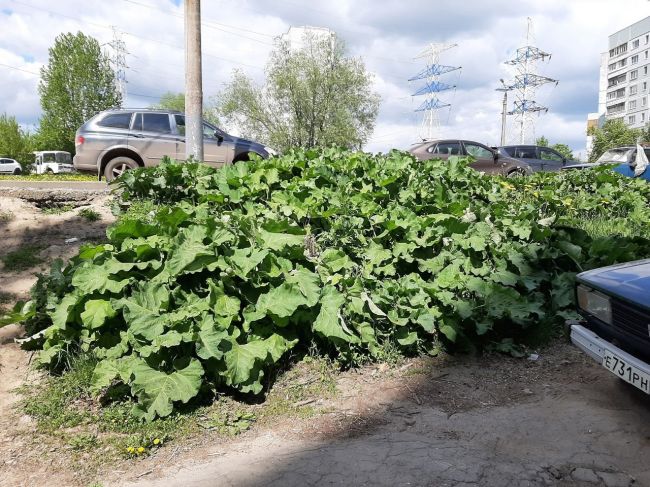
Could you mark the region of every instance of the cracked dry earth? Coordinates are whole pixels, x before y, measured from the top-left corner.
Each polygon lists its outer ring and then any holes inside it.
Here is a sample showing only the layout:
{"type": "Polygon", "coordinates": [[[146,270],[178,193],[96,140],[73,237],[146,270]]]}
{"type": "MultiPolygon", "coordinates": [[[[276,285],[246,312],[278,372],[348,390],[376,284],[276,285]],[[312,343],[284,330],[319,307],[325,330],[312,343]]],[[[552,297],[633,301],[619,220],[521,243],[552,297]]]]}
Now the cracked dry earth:
{"type": "Polygon", "coordinates": [[[414,360],[395,370],[369,369],[342,375],[338,381],[339,397],[323,407],[323,416],[310,420],[280,424],[267,431],[253,432],[228,445],[201,445],[171,459],[150,459],[129,470],[114,473],[111,485],[126,485],[131,487],[286,486],[590,486],[650,486],[650,403],[646,396],[618,381],[567,343],[559,342],[541,352],[537,362],[499,357],[478,360],[464,357],[414,360]]]}

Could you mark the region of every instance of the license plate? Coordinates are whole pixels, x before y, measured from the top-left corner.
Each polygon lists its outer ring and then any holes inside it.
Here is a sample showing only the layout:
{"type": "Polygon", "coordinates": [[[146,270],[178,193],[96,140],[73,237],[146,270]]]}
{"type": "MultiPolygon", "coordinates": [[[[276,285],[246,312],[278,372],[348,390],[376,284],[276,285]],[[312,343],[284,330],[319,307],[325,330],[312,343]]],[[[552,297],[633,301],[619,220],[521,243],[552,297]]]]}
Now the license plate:
{"type": "Polygon", "coordinates": [[[623,380],[633,385],[648,394],[650,394],[650,375],[640,370],[614,354],[608,350],[605,350],[605,352],[602,365],[608,370],[623,380]]]}

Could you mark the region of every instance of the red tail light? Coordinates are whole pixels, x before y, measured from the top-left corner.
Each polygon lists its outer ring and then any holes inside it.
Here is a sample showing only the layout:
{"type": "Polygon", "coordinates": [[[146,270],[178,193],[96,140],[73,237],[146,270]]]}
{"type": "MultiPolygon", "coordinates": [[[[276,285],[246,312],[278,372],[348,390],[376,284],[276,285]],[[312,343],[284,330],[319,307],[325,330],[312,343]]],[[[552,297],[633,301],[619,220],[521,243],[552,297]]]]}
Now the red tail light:
{"type": "Polygon", "coordinates": [[[84,137],[79,135],[79,136],[76,137],[75,145],[78,146],[82,145],[85,141],[85,139],[84,137]]]}

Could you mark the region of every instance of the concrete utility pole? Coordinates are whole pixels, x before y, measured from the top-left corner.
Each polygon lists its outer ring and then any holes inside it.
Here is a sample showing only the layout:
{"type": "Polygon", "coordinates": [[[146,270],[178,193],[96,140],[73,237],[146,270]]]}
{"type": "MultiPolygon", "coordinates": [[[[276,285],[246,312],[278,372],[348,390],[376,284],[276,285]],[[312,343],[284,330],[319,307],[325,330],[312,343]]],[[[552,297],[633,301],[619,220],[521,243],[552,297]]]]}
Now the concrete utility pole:
{"type": "Polygon", "coordinates": [[[202,97],[201,34],[200,0],[185,0],[184,14],[185,20],[185,94],[186,152],[186,160],[193,156],[195,160],[203,161],[202,97]]]}
{"type": "Polygon", "coordinates": [[[502,86],[501,88],[497,88],[496,91],[502,91],[504,94],[502,107],[501,118],[501,132],[500,145],[503,146],[505,145],[506,134],[507,114],[507,95],[511,88],[506,85],[503,79],[500,79],[502,86]]]}

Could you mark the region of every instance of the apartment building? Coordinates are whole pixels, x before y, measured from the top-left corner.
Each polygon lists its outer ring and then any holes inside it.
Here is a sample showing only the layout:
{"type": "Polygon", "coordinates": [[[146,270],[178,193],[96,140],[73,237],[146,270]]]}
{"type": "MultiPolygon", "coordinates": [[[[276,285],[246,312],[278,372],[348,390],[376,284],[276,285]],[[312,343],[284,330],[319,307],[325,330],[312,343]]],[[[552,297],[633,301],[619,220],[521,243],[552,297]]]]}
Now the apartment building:
{"type": "Polygon", "coordinates": [[[629,126],[635,128],[641,128],[650,122],[650,94],[649,90],[650,80],[650,16],[609,36],[609,51],[602,54],[601,59],[599,99],[599,109],[598,114],[606,120],[621,119],[629,126]]]}

